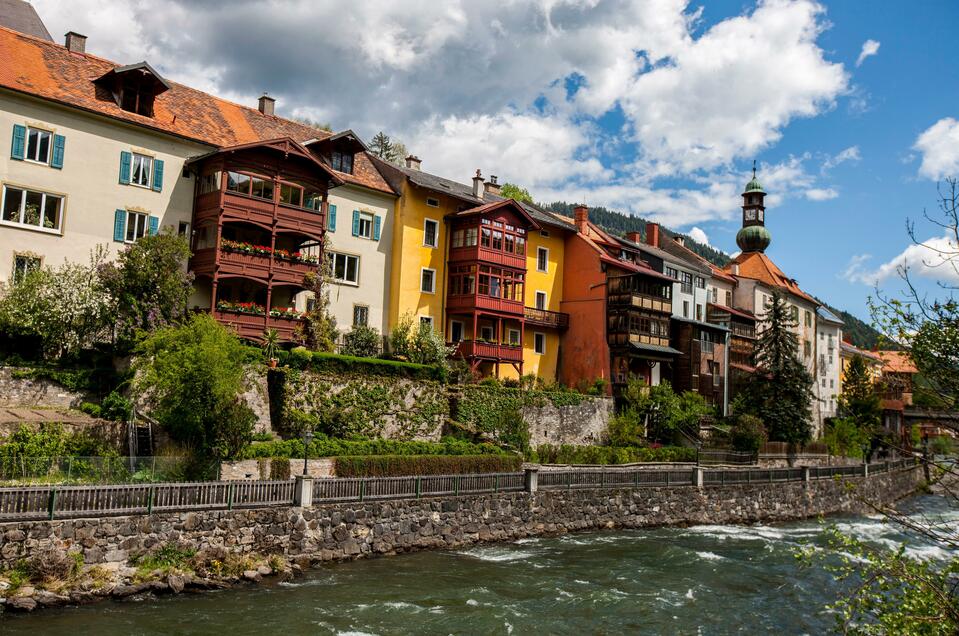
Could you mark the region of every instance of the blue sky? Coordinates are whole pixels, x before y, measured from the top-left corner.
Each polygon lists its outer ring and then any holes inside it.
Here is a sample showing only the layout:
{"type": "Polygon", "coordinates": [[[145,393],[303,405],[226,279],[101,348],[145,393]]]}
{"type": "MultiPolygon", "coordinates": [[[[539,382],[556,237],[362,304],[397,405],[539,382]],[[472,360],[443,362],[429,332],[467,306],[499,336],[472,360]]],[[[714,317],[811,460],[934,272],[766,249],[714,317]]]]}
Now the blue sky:
{"type": "MultiPolygon", "coordinates": [[[[380,129],[394,135],[423,160],[423,169],[466,182],[477,168],[528,188],[539,201],[582,201],[652,218],[733,253],[740,220],[739,195],[755,158],[769,195],[767,222],[774,239],[768,254],[809,292],[863,317],[874,282],[896,290],[895,265],[909,262],[931,290],[937,277],[959,282],[956,271],[925,267],[930,253],[909,246],[903,222],[936,205],[936,179],[959,171],[959,111],[949,27],[959,19],[959,3],[943,1],[902,2],[615,0],[515,0],[503,3],[420,0],[334,2],[236,0],[227,11],[213,1],[157,0],[144,4],[103,0],[33,0],[52,33],[76,30],[89,35],[88,50],[123,64],[145,59],[173,79],[252,106],[264,90],[278,99],[278,114],[304,116],[370,137],[380,129]]],[[[949,245],[937,227],[920,226],[919,237],[949,245]]]]}

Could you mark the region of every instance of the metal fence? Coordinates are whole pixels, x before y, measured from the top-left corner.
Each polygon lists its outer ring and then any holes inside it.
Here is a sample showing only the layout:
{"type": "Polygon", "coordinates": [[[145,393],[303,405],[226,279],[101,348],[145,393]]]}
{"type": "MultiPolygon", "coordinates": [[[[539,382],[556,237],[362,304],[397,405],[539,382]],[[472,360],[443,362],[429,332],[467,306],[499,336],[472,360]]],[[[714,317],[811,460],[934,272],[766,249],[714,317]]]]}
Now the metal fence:
{"type": "MultiPolygon", "coordinates": [[[[0,488],[0,521],[11,521],[144,514],[161,511],[249,508],[293,505],[295,481],[290,480],[126,484],[122,485],[58,485],[0,488]]],[[[673,487],[697,485],[700,470],[704,488],[733,484],[754,484],[802,481],[808,471],[809,479],[840,478],[887,472],[913,466],[918,462],[910,458],[864,466],[847,466],[770,469],[597,469],[542,471],[536,476],[537,488],[543,490],[673,487]]],[[[528,486],[526,473],[512,473],[368,478],[335,478],[314,480],[312,494],[312,503],[352,502],[524,491],[528,486]]]]}

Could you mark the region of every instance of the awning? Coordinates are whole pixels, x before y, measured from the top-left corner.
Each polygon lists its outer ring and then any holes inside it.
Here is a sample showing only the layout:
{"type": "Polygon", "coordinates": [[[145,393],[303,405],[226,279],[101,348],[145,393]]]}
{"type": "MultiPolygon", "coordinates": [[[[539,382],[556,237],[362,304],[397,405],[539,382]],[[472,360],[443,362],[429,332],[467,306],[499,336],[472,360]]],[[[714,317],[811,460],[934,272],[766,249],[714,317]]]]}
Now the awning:
{"type": "Polygon", "coordinates": [[[667,346],[663,346],[631,342],[630,347],[648,358],[664,360],[671,360],[673,356],[684,354],[680,351],[667,346]]]}

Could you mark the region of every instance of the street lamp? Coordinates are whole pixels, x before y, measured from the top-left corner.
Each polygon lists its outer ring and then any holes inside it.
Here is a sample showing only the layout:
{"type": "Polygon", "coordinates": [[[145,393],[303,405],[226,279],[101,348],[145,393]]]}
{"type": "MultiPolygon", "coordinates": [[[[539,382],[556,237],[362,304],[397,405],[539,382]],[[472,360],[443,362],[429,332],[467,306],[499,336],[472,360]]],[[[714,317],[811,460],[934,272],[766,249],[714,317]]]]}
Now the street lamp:
{"type": "Polygon", "coordinates": [[[309,446],[314,436],[312,429],[307,429],[304,434],[304,453],[303,476],[307,476],[308,473],[307,468],[308,452],[309,446]]]}

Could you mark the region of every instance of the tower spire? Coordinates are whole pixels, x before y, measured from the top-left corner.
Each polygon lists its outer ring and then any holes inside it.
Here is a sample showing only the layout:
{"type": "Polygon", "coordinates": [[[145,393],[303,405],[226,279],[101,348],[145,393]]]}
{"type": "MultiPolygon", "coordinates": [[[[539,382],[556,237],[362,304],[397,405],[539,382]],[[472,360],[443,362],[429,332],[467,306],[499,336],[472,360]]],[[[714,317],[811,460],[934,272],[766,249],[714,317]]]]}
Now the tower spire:
{"type": "Polygon", "coordinates": [[[737,234],[737,243],[743,252],[763,252],[768,246],[771,240],[771,236],[765,226],[765,211],[764,198],[766,194],[757,178],[756,160],[754,158],[752,179],[748,182],[742,195],[743,226],[737,234]]]}

